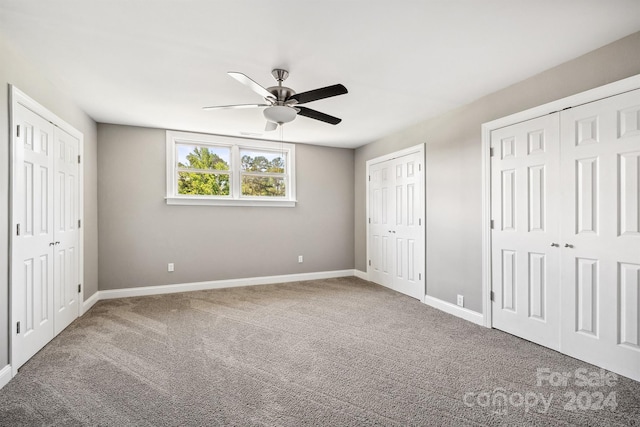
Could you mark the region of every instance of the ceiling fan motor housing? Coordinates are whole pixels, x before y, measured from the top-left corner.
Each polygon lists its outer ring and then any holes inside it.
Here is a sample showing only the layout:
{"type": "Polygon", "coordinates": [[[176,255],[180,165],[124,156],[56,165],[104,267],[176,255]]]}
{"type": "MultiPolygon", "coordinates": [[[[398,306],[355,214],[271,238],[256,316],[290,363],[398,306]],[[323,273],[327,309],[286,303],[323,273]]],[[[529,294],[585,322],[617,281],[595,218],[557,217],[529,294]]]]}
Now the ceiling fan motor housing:
{"type": "Polygon", "coordinates": [[[296,94],[294,90],[290,88],[282,86],[273,86],[266,89],[273,94],[276,99],[276,105],[284,105],[285,101],[286,101],[292,96],[296,94]]]}

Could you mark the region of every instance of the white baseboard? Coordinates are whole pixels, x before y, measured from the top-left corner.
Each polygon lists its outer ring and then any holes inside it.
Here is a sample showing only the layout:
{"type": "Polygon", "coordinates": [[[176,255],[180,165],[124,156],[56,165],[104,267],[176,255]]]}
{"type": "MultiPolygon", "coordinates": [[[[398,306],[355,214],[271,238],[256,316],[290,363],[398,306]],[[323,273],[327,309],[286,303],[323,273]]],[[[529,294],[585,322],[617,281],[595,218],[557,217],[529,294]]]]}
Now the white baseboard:
{"type": "Polygon", "coordinates": [[[261,285],[292,282],[333,278],[355,276],[354,269],[344,270],[271,276],[201,282],[130,288],[98,291],[95,295],[98,294],[96,301],[100,300],[129,297],[143,296],[216,289],[235,287],[261,285]]]}
{"type": "Polygon", "coordinates": [[[463,319],[479,325],[484,327],[484,316],[480,313],[473,311],[436,298],[425,295],[424,303],[430,306],[463,319]]]}
{"type": "Polygon", "coordinates": [[[82,314],[84,314],[97,303],[100,299],[100,292],[96,292],[90,297],[84,301],[82,308],[82,314]]]}
{"type": "Polygon", "coordinates": [[[369,281],[368,280],[368,273],[360,270],[355,269],[353,275],[358,278],[369,281]]]}
{"type": "Polygon", "coordinates": [[[0,389],[2,389],[12,378],[12,372],[11,365],[6,365],[5,367],[0,370],[0,389]]]}

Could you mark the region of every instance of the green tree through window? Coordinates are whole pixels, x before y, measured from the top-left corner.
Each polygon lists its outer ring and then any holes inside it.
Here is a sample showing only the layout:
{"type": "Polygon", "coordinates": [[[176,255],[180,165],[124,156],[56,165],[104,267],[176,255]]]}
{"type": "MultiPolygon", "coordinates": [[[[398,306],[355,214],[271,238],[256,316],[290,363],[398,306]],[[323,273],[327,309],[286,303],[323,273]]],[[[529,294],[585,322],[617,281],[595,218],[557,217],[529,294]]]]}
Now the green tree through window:
{"type": "Polygon", "coordinates": [[[241,183],[243,196],[280,197],[286,197],[286,190],[285,179],[283,175],[275,175],[285,173],[285,163],[282,157],[276,157],[271,160],[261,154],[254,157],[244,154],[241,159],[242,179],[241,183]],[[274,174],[272,177],[267,174],[274,174]]]}
{"type": "Polygon", "coordinates": [[[225,173],[213,172],[216,171],[229,171],[229,164],[206,147],[195,147],[186,157],[186,163],[180,162],[178,164],[179,169],[189,169],[189,171],[182,170],[178,172],[178,194],[201,195],[212,195],[225,196],[230,194],[229,174],[225,173]]]}

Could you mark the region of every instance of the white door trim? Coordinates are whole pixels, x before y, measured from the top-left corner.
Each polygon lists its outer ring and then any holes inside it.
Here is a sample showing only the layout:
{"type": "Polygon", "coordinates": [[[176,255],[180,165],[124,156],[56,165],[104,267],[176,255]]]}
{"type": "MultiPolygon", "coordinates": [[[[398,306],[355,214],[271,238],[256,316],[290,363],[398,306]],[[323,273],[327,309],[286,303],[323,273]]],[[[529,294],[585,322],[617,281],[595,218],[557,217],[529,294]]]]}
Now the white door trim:
{"type": "MultiPolygon", "coordinates": [[[[424,202],[422,206],[423,210],[421,213],[423,221],[423,227],[426,230],[426,172],[425,149],[425,142],[417,145],[371,159],[366,161],[366,169],[365,173],[366,187],[366,260],[367,267],[365,276],[360,277],[369,281],[370,273],[370,268],[369,261],[371,258],[369,240],[370,227],[369,220],[370,216],[369,181],[370,169],[371,165],[405,156],[410,154],[419,153],[422,160],[423,168],[422,172],[423,176],[422,191],[421,196],[424,202]]],[[[422,303],[426,294],[426,231],[422,241],[422,249],[425,259],[422,265],[423,269],[420,273],[425,287],[424,291],[425,295],[420,299],[422,303]]]]}
{"type": "MultiPolygon", "coordinates": [[[[9,85],[10,111],[9,119],[10,137],[10,149],[9,174],[10,178],[9,193],[10,236],[9,247],[9,307],[10,315],[9,354],[13,359],[13,330],[16,321],[13,317],[11,272],[12,264],[12,252],[14,244],[16,225],[12,217],[13,205],[13,196],[18,190],[14,188],[15,183],[13,178],[14,174],[15,162],[14,156],[15,152],[14,148],[17,138],[14,120],[14,115],[18,106],[21,105],[42,117],[74,137],[79,140],[79,154],[81,161],[79,169],[79,197],[78,202],[79,213],[78,217],[81,222],[79,230],[79,255],[78,253],[80,288],[78,310],[78,316],[82,315],[82,309],[84,298],[84,202],[84,172],[84,151],[84,135],[68,123],[30,97],[13,85],[9,85]]],[[[17,370],[16,366],[11,359],[12,370],[12,376],[16,376],[17,370]]]]}
{"type": "Polygon", "coordinates": [[[497,129],[572,107],[616,95],[640,88],[640,74],[634,76],[539,106],[489,122],[482,124],[482,145],[481,149],[482,159],[482,293],[484,326],[492,328],[491,301],[490,297],[491,283],[491,179],[490,152],[491,132],[497,129]]]}

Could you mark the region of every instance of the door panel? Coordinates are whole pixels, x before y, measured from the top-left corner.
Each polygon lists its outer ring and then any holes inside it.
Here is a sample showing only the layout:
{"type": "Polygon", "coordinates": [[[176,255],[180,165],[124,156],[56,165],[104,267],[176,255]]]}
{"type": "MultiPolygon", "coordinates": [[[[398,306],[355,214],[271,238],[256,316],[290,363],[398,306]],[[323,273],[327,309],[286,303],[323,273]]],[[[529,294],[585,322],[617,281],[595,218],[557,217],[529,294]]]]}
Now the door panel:
{"type": "Polygon", "coordinates": [[[559,349],[559,273],[560,251],[558,246],[559,222],[558,216],[559,196],[553,189],[557,184],[559,171],[559,118],[557,113],[493,131],[491,137],[491,146],[495,154],[491,157],[492,179],[492,216],[494,223],[492,234],[492,276],[494,299],[492,306],[493,326],[532,341],[555,349],[559,349]]]}
{"type": "Polygon", "coordinates": [[[369,186],[370,190],[370,211],[371,221],[369,229],[370,231],[370,243],[372,246],[372,257],[371,262],[370,277],[372,281],[386,286],[390,286],[393,280],[391,270],[393,253],[390,244],[390,237],[387,231],[391,225],[389,221],[389,213],[393,212],[395,199],[389,197],[390,190],[393,186],[391,171],[391,165],[387,164],[379,164],[371,166],[370,173],[371,178],[369,186]]]}
{"type": "Polygon", "coordinates": [[[54,205],[56,214],[54,218],[55,238],[55,277],[54,281],[55,327],[56,335],[69,325],[78,316],[78,287],[79,282],[78,247],[79,240],[78,221],[78,177],[79,167],[78,163],[79,141],[61,129],[56,128],[54,135],[55,169],[57,177],[54,188],[54,205]]]}
{"type": "Polygon", "coordinates": [[[396,198],[395,209],[396,213],[395,220],[395,226],[391,228],[391,235],[396,243],[396,261],[395,270],[396,274],[392,287],[396,290],[418,299],[424,298],[425,292],[424,283],[419,276],[424,264],[424,254],[422,250],[417,250],[421,246],[416,244],[417,240],[424,238],[421,222],[417,220],[422,210],[422,203],[416,203],[421,197],[418,191],[422,191],[422,172],[420,164],[422,153],[415,153],[392,160],[395,167],[395,178],[396,198]]]}
{"type": "Polygon", "coordinates": [[[13,232],[11,274],[12,322],[12,364],[14,371],[32,356],[54,336],[53,302],[52,298],[53,292],[52,244],[54,240],[52,219],[53,199],[53,160],[51,151],[54,128],[49,122],[19,104],[13,114],[14,123],[20,127],[20,135],[13,146],[14,188],[12,211],[12,223],[20,226],[19,236],[16,228],[13,232]],[[18,333],[18,321],[20,325],[20,333],[18,333]]]}
{"type": "Polygon", "coordinates": [[[568,183],[563,201],[563,214],[562,243],[570,246],[562,248],[562,297],[564,312],[562,326],[562,351],[573,356],[640,381],[640,349],[637,345],[639,324],[638,274],[640,262],[639,183],[640,133],[638,119],[640,108],[640,89],[566,110],[561,113],[562,145],[562,181],[568,183]]]}

